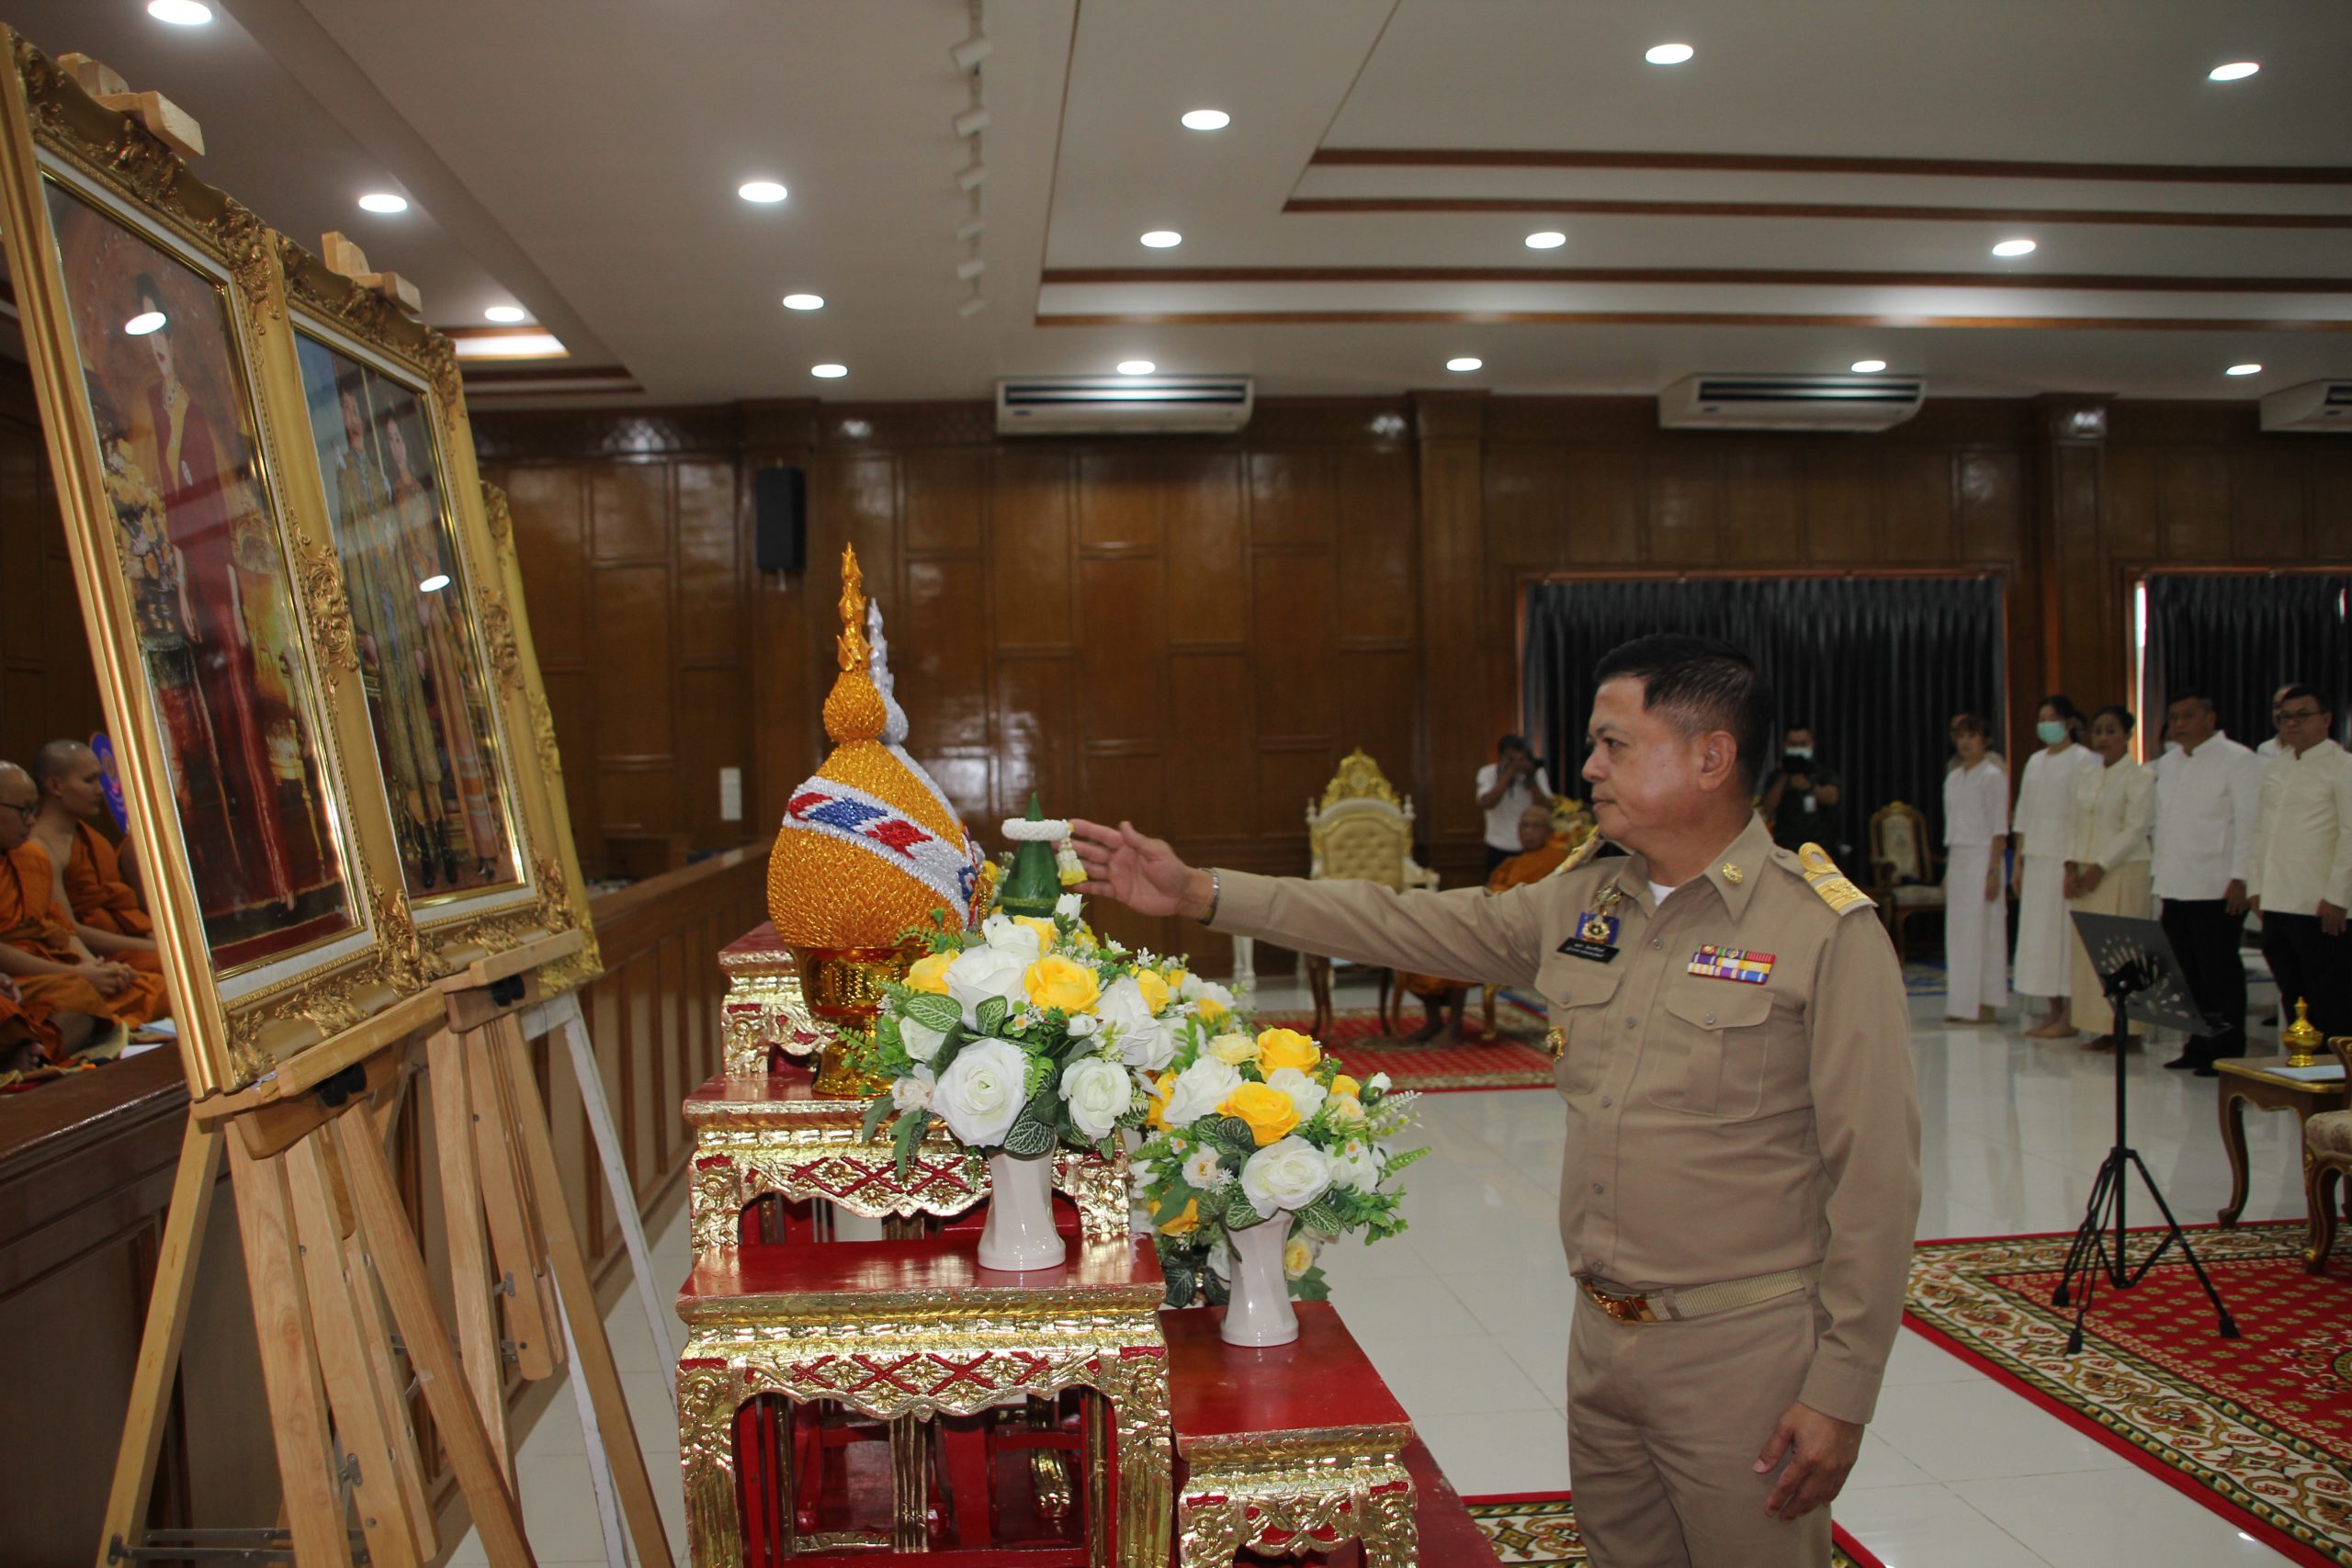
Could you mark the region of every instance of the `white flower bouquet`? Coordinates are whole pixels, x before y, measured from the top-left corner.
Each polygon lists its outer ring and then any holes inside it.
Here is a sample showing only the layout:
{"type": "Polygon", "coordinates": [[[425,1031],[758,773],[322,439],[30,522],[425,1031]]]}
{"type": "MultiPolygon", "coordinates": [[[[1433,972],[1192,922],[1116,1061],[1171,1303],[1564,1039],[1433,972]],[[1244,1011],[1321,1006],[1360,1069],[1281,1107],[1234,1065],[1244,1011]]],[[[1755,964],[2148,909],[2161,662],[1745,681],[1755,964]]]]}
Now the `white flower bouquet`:
{"type": "Polygon", "coordinates": [[[1173,1305],[1191,1305],[1196,1293],[1221,1303],[1225,1292],[1215,1269],[1228,1236],[1286,1216],[1295,1223],[1283,1259],[1291,1296],[1320,1300],[1329,1296],[1316,1257],[1327,1242],[1360,1230],[1369,1243],[1407,1228],[1391,1179],[1429,1151],[1396,1151],[1393,1141],[1414,1122],[1413,1092],[1392,1092],[1385,1073],[1360,1083],[1311,1037],[1275,1027],[1255,1032],[1193,1030],[1152,1084],[1146,1124],[1152,1134],[1131,1163],[1136,1191],[1152,1225],[1173,1305]]]}
{"type": "Polygon", "coordinates": [[[1183,1044],[1204,1035],[1232,1014],[1231,993],[1184,972],[1182,963],[1100,942],[1080,919],[1080,899],[1070,893],[1057,899],[1051,918],[990,914],[976,931],[934,929],[910,933],[930,951],[911,966],[903,984],[888,986],[860,1066],[891,1086],[870,1103],[864,1122],[868,1141],[895,1111],[892,1134],[901,1174],[934,1118],[969,1149],[1031,1160],[1061,1146],[1114,1154],[1120,1129],[1138,1125],[1146,1112],[1152,1074],[1168,1066],[1183,1044]]]}

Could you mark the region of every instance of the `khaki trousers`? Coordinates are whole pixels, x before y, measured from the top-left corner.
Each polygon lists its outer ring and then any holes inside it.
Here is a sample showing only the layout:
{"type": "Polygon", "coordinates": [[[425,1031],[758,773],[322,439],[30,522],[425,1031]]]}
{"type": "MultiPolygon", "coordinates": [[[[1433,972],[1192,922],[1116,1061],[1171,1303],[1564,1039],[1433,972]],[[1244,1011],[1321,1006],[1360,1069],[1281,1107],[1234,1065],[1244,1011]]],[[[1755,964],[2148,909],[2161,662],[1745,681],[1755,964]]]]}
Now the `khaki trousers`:
{"type": "Polygon", "coordinates": [[[1690,1321],[1630,1325],[1615,1322],[1578,1292],[1572,1320],[1569,1369],[1568,1435],[1576,1522],[1596,1568],[1825,1568],[1830,1561],[1830,1510],[1821,1507],[1791,1523],[1766,1515],[1764,1506],[1783,1465],[1761,1476],[1753,1468],[1779,1417],[1796,1398],[1818,1343],[1818,1306],[1812,1292],[1690,1321]]]}

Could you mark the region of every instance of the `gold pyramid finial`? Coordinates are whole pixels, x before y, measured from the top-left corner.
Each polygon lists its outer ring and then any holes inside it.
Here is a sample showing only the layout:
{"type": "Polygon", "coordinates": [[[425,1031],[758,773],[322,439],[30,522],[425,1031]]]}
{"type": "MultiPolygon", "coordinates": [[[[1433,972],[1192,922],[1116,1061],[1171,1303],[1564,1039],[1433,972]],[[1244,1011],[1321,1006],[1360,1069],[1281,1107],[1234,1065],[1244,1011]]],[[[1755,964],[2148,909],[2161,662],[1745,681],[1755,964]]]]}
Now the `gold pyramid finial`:
{"type": "Polygon", "coordinates": [[[839,673],[821,710],[828,738],[837,745],[873,740],[881,736],[888,718],[887,707],[870,675],[869,647],[863,629],[865,606],[861,573],[853,547],[843,547],[840,607],[842,626],[837,639],[839,673]]]}
{"type": "Polygon", "coordinates": [[[869,670],[870,651],[864,631],[866,601],[863,590],[862,573],[853,546],[843,546],[840,608],[842,629],[837,640],[838,667],[842,672],[869,670]]]}
{"type": "Polygon", "coordinates": [[[2316,1053],[2324,1045],[2324,1038],[2319,1029],[2308,1021],[2308,998],[2298,998],[2295,1004],[2295,1021],[2281,1032],[2281,1045],[2288,1052],[2286,1066],[2301,1068],[2317,1065],[2316,1053]]]}

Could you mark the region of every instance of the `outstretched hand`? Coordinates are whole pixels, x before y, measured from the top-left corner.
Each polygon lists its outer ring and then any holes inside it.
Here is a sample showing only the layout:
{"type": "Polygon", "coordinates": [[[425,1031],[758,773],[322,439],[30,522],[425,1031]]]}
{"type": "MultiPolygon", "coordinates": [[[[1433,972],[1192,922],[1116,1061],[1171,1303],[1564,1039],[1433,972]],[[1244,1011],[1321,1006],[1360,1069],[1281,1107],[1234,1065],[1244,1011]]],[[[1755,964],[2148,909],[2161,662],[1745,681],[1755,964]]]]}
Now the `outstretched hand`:
{"type": "Polygon", "coordinates": [[[1076,849],[1088,878],[1076,890],[1089,897],[1107,897],[1144,916],[1181,915],[1202,919],[1209,914],[1209,876],[1183,863],[1166,841],[1145,835],[1125,820],[1116,827],[1074,818],[1070,826],[1076,849]]]}

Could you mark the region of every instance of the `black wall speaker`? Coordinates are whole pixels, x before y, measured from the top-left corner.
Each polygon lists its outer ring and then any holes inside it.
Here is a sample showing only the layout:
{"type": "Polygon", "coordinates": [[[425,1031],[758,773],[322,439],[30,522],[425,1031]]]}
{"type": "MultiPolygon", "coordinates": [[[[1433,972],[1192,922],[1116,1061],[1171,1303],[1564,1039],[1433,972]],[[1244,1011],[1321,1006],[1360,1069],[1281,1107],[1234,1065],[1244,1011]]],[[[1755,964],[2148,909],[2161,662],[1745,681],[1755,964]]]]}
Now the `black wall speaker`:
{"type": "Polygon", "coordinates": [[[755,565],[760,571],[798,572],[805,569],[807,546],[805,475],[800,468],[782,466],[760,468],[756,473],[754,488],[755,565]]]}

